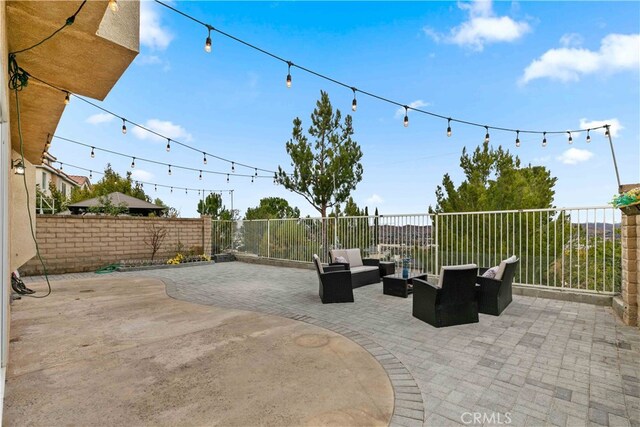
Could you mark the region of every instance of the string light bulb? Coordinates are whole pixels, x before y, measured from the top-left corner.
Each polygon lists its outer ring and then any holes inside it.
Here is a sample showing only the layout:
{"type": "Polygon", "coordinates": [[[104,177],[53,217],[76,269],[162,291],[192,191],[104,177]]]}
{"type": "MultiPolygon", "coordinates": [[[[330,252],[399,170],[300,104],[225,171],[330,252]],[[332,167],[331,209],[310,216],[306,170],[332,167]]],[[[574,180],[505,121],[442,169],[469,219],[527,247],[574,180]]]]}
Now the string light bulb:
{"type": "Polygon", "coordinates": [[[170,192],[172,195],[173,191],[173,187],[170,187],[170,192]]]}
{"type": "Polygon", "coordinates": [[[189,189],[185,188],[185,194],[188,194],[188,190],[189,189]]]}
{"type": "Polygon", "coordinates": [[[90,169],[89,173],[90,171],[89,178],[90,179],[92,179],[92,172],[90,169]]]}
{"type": "Polygon", "coordinates": [[[203,164],[206,165],[207,165],[207,160],[206,153],[203,152],[203,164]]]}
{"type": "Polygon", "coordinates": [[[171,139],[169,137],[167,140],[166,151],[169,152],[170,152],[171,147],[170,146],[171,139]]]}
{"type": "Polygon", "coordinates": [[[168,165],[168,175],[170,176],[172,175],[171,166],[172,165],[168,165]]]}
{"type": "Polygon", "coordinates": [[[590,129],[587,129],[586,143],[590,143],[591,141],[590,133],[590,129]]]}
{"type": "Polygon", "coordinates": [[[119,9],[119,6],[117,0],[109,0],[109,6],[112,12],[116,13],[119,9]]]}
{"type": "Polygon", "coordinates": [[[605,135],[606,137],[610,137],[609,125],[607,125],[609,124],[605,125],[605,135]]]}
{"type": "Polygon", "coordinates": [[[288,73],[286,79],[286,84],[287,88],[291,88],[292,80],[290,72],[291,67],[293,62],[287,61],[288,67],[288,73]]]}
{"type": "Polygon", "coordinates": [[[568,138],[568,143],[571,144],[573,143],[573,140],[572,135],[570,131],[567,131],[568,135],[569,135],[568,138]]]}
{"type": "Polygon", "coordinates": [[[90,156],[91,158],[95,158],[95,156],[94,147],[91,147],[91,151],[90,156]]]}
{"type": "Polygon", "coordinates": [[[488,126],[485,126],[486,132],[484,141],[485,143],[489,143],[490,141],[489,129],[488,126]]]}
{"type": "Polygon", "coordinates": [[[226,182],[229,183],[229,174],[227,174],[226,182]]]}
{"type": "Polygon", "coordinates": [[[251,179],[251,183],[254,183],[254,178],[252,175],[251,179]]]}
{"type": "Polygon", "coordinates": [[[355,112],[357,109],[356,89],[355,87],[352,87],[353,95],[352,107],[351,107],[353,112],[355,112]]]}
{"type": "Polygon", "coordinates": [[[70,103],[70,93],[67,91],[65,91],[66,95],[65,94],[64,104],[67,105],[70,103]]]}
{"type": "Polygon", "coordinates": [[[448,125],[446,135],[447,133],[447,137],[451,137],[452,133],[451,124],[451,118],[448,118],[448,125]]]}
{"type": "Polygon", "coordinates": [[[542,146],[545,147],[547,146],[547,143],[546,132],[543,132],[543,137],[542,146]]]}
{"type": "Polygon", "coordinates": [[[131,169],[133,169],[135,168],[135,157],[132,158],[131,169]]]}
{"type": "Polygon", "coordinates": [[[62,173],[63,169],[63,163],[60,162],[60,166],[59,171],[61,171],[62,173]]]}
{"type": "Polygon", "coordinates": [[[126,135],[127,133],[126,121],[123,117],[122,122],[122,134],[126,135]]]}
{"type": "Polygon", "coordinates": [[[154,191],[158,192],[157,191],[157,184],[154,184],[154,191]]]}
{"type": "Polygon", "coordinates": [[[255,174],[254,174],[256,178],[258,175],[258,171],[256,167],[255,169],[255,174]]]}
{"type": "Polygon", "coordinates": [[[235,172],[235,162],[232,161],[231,164],[231,168],[232,172],[235,172]]]}
{"type": "Polygon", "coordinates": [[[516,147],[520,147],[521,143],[520,144],[519,133],[521,131],[517,130],[516,133],[517,131],[516,139],[515,141],[516,147]]]}
{"type": "Polygon", "coordinates": [[[211,26],[207,26],[208,28],[208,36],[207,36],[204,48],[205,52],[210,53],[212,49],[212,43],[211,36],[210,38],[212,28],[211,26]]]}
{"type": "Polygon", "coordinates": [[[200,170],[199,173],[199,180],[202,180],[202,170],[200,170]]]}
{"type": "Polygon", "coordinates": [[[408,106],[405,105],[404,107],[405,111],[405,114],[403,122],[404,123],[404,127],[408,127],[409,123],[408,112],[408,106]]]}

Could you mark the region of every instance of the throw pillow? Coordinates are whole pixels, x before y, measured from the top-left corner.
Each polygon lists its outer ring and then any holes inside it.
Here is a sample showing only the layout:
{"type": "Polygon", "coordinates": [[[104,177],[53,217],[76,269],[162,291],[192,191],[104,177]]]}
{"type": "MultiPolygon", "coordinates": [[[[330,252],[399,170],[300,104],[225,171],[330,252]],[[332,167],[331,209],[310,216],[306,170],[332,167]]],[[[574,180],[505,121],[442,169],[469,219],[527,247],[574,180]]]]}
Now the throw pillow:
{"type": "Polygon", "coordinates": [[[335,261],[333,262],[342,263],[347,263],[349,262],[345,258],[341,256],[337,256],[336,258],[335,256],[335,261]]]}
{"type": "Polygon", "coordinates": [[[486,277],[489,278],[494,279],[499,269],[499,266],[495,266],[491,268],[490,268],[485,272],[482,275],[482,277],[486,277]]]}

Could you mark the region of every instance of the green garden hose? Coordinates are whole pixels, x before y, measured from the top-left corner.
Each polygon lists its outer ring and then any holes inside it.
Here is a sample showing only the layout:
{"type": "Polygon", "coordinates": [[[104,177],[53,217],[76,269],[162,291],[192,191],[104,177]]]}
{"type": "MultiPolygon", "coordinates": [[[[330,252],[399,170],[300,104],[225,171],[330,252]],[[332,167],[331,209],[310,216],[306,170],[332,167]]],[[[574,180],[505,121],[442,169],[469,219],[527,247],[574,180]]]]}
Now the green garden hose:
{"type": "Polygon", "coordinates": [[[96,274],[104,274],[111,273],[117,270],[120,265],[121,264],[110,264],[95,271],[96,274]]]}

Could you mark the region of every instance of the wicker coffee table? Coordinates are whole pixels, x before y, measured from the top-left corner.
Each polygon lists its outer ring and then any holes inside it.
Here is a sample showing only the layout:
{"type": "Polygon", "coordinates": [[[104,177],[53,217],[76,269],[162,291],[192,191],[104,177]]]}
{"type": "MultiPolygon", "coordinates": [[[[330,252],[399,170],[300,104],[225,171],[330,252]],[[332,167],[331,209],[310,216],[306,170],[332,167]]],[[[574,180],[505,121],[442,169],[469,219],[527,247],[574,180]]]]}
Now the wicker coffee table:
{"type": "Polygon", "coordinates": [[[383,276],[383,294],[407,298],[413,291],[412,280],[415,278],[427,280],[427,274],[411,275],[407,278],[403,278],[401,274],[394,274],[392,275],[383,276]]]}

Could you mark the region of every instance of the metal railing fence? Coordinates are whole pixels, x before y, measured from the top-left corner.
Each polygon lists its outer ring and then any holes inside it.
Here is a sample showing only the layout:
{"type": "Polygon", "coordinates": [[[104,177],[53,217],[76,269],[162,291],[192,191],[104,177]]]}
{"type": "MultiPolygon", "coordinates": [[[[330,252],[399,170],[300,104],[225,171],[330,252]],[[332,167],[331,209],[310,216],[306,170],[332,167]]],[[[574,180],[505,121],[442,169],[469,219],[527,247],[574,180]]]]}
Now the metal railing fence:
{"type": "Polygon", "coordinates": [[[583,291],[613,293],[619,291],[621,280],[620,212],[611,207],[571,208],[515,210],[505,211],[314,218],[231,221],[212,220],[212,249],[214,253],[231,250],[271,258],[310,262],[313,254],[318,254],[325,263],[329,261],[329,250],[333,248],[360,248],[363,257],[373,257],[396,262],[398,272],[403,260],[409,258],[412,271],[438,275],[441,266],[472,263],[487,267],[498,265],[502,259],[516,254],[520,261],[514,282],[525,285],[562,288],[583,291]]]}

